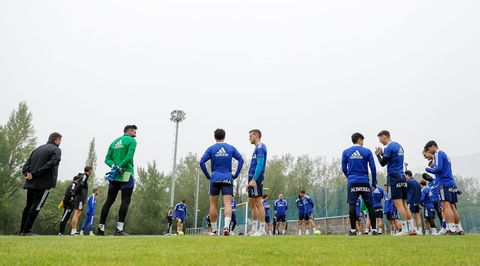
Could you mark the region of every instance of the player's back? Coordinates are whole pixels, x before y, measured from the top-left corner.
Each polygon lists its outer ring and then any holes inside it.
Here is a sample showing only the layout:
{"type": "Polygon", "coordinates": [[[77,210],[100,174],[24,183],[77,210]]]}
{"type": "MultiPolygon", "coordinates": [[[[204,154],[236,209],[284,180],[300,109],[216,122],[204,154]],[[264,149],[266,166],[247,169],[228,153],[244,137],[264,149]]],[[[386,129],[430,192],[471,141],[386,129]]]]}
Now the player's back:
{"type": "Polygon", "coordinates": [[[384,194],[384,212],[387,213],[393,213],[394,211],[394,203],[392,199],[391,200],[390,195],[388,192],[384,194]]]}
{"type": "Polygon", "coordinates": [[[185,204],[181,203],[180,203],[175,206],[175,216],[178,217],[185,217],[186,213],[187,206],[185,204]]]}
{"type": "Polygon", "coordinates": [[[210,160],[212,173],[211,177],[211,181],[214,182],[220,180],[228,180],[232,179],[232,159],[234,158],[238,159],[242,157],[234,146],[226,143],[217,143],[208,148],[201,160],[202,164],[210,160]]]}
{"type": "Polygon", "coordinates": [[[433,194],[430,188],[428,187],[424,187],[422,191],[422,203],[426,209],[434,209],[433,198],[433,194]]]}
{"type": "Polygon", "coordinates": [[[403,148],[399,143],[395,142],[391,142],[385,147],[384,152],[384,157],[388,157],[389,159],[387,165],[387,170],[388,174],[399,174],[403,175],[404,169],[404,155],[405,153],[403,148]]]}
{"type": "Polygon", "coordinates": [[[421,191],[419,183],[413,178],[407,180],[407,202],[410,204],[418,204],[420,203],[421,195],[421,191]]]}
{"type": "Polygon", "coordinates": [[[369,183],[369,173],[368,166],[370,161],[373,157],[372,152],[368,149],[359,145],[355,145],[350,148],[344,151],[342,158],[342,161],[347,163],[347,175],[350,183],[369,183]]]}
{"type": "Polygon", "coordinates": [[[384,196],[384,190],[380,187],[376,187],[372,192],[374,203],[374,208],[382,208],[382,200],[384,196]]]}

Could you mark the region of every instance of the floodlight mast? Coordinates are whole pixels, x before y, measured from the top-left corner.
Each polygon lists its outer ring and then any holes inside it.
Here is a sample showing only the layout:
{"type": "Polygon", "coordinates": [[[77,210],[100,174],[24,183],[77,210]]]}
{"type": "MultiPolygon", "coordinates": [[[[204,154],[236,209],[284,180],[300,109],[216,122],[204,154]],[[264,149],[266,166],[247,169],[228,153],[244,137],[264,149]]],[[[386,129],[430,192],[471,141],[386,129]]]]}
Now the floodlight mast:
{"type": "Polygon", "coordinates": [[[185,120],[186,118],[186,114],[184,111],[180,110],[175,110],[171,112],[171,116],[170,120],[175,123],[175,128],[176,126],[175,133],[174,156],[172,174],[171,195],[170,202],[170,206],[174,206],[175,187],[176,183],[176,177],[177,159],[178,137],[179,127],[179,123],[185,120]]]}

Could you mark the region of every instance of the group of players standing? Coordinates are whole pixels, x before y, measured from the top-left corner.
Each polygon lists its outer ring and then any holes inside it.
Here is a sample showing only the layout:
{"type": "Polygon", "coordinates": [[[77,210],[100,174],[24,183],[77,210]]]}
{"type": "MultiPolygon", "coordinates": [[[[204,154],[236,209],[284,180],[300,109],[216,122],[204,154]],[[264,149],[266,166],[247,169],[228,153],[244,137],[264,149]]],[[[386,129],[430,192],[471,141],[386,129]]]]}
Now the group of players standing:
{"type": "Polygon", "coordinates": [[[458,191],[452,172],[451,162],[446,153],[440,150],[435,141],[430,141],[424,146],[423,157],[429,161],[426,173],[422,176],[424,180],[419,184],[413,177],[412,171],[404,171],[404,150],[400,144],[391,140],[390,132],[384,130],[377,135],[384,148],[377,148],[375,154],[382,168],[387,166],[387,183],[384,187],[385,191],[377,184],[375,160],[372,152],[368,149],[363,147],[364,143],[364,136],[358,132],[352,135],[353,146],[342,153],[342,169],[348,180],[348,199],[351,228],[349,235],[354,236],[360,233],[358,221],[361,213],[359,197],[361,197],[366,207],[366,234],[377,235],[382,233],[382,224],[383,214],[386,214],[390,225],[391,234],[398,236],[418,235],[423,234],[422,219],[419,206],[423,206],[426,223],[426,231],[436,235],[463,235],[464,231],[461,225],[460,218],[456,207],[458,191]],[[437,233],[435,218],[436,214],[442,223],[442,229],[437,233]],[[382,199],[384,199],[384,211],[382,211],[382,199]],[[369,166],[371,174],[371,185],[369,177],[369,166]],[[381,227],[377,231],[377,221],[381,227]]]}

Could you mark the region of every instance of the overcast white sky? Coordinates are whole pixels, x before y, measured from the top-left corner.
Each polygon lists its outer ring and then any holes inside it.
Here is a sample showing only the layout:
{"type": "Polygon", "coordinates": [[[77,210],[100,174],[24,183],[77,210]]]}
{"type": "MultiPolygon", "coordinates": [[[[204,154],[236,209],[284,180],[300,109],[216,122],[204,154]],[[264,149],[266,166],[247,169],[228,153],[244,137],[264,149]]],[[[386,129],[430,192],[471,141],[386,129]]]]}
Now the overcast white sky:
{"type": "Polygon", "coordinates": [[[378,144],[376,133],[383,129],[390,129],[394,139],[404,145],[410,165],[422,164],[421,149],[427,140],[435,139],[452,157],[480,152],[479,132],[480,66],[480,1],[304,1],[260,0],[84,1],[2,1],[0,7],[0,122],[5,123],[11,111],[22,101],[27,101],[34,115],[34,122],[39,140],[43,143],[51,131],[60,131],[64,136],[60,179],[69,178],[83,167],[90,139],[96,137],[100,171],[108,170],[102,163],[109,143],[122,134],[123,125],[133,123],[139,126],[136,166],[146,165],[146,161],[157,160],[161,170],[171,171],[174,129],[168,117],[172,109],[183,108],[189,116],[181,126],[179,155],[183,156],[190,152],[201,154],[212,141],[212,131],[218,127],[226,129],[229,141],[248,157],[253,149],[248,142],[248,131],[253,128],[261,128],[271,156],[286,154],[339,157],[343,149],[350,145],[350,135],[357,130],[365,134],[368,147],[373,148],[378,144]]]}

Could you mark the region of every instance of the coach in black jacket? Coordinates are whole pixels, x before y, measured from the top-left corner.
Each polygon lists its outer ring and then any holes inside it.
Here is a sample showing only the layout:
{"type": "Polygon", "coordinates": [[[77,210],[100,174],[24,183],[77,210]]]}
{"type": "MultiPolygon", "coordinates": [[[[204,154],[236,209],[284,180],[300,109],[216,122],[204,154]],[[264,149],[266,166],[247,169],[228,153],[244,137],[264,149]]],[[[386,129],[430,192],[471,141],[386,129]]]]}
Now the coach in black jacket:
{"type": "Polygon", "coordinates": [[[61,160],[61,151],[59,147],[61,143],[62,138],[61,134],[54,132],[49,137],[48,143],[38,147],[32,153],[23,167],[23,173],[26,177],[26,181],[24,187],[27,191],[27,198],[26,205],[23,211],[20,234],[28,236],[33,235],[32,230],[33,225],[48,196],[50,189],[56,186],[59,164],[61,160]]]}

